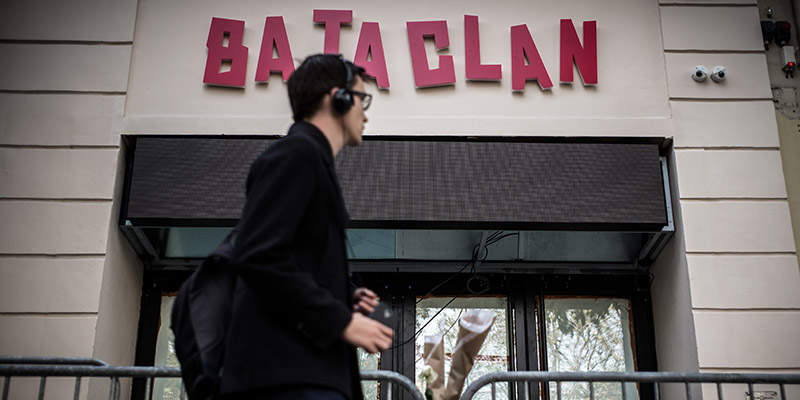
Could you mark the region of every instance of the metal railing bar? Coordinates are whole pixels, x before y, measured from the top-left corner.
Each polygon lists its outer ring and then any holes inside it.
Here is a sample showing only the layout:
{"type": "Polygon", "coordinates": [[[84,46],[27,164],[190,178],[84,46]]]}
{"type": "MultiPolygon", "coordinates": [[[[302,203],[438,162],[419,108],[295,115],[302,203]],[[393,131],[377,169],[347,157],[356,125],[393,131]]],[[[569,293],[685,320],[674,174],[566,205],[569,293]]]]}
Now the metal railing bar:
{"type": "Polygon", "coordinates": [[[3,390],[2,399],[3,400],[8,400],[8,395],[9,393],[11,376],[10,375],[6,375],[5,377],[3,390]]]}
{"type": "Polygon", "coordinates": [[[81,377],[79,376],[77,376],[75,380],[75,384],[73,400],[79,400],[80,394],[81,381],[81,377]]]}
{"type": "Polygon", "coordinates": [[[109,400],[113,400],[115,399],[114,394],[114,383],[112,378],[109,382],[109,400]]]}
{"type": "Polygon", "coordinates": [[[755,400],[755,394],[753,388],[753,384],[749,382],[747,383],[749,394],[749,400],[755,400]]]}
{"type": "Polygon", "coordinates": [[[779,386],[781,398],[781,400],[787,400],[785,390],[784,384],[780,384],[779,386]]]}
{"type": "Polygon", "coordinates": [[[724,400],[723,397],[723,390],[721,382],[716,384],[718,396],[718,400],[724,400]]]}
{"type": "Polygon", "coordinates": [[[424,400],[424,398],[410,379],[405,376],[393,371],[387,371],[378,370],[374,371],[361,371],[360,374],[361,380],[386,380],[390,381],[387,394],[395,384],[396,385],[403,389],[411,395],[411,397],[417,400],[424,400]]]}
{"type": "Polygon", "coordinates": [[[496,382],[492,382],[491,385],[491,396],[492,400],[496,400],[496,382]]]}
{"type": "MultiPolygon", "coordinates": [[[[181,377],[180,369],[176,368],[156,367],[112,367],[90,366],[60,365],[0,365],[0,376],[6,375],[15,376],[78,376],[101,377],[111,377],[116,381],[111,385],[110,394],[112,399],[116,399],[119,394],[119,378],[123,377],[130,378],[145,378],[158,377],[177,378],[181,377]]],[[[425,400],[408,377],[391,371],[362,371],[361,378],[367,380],[388,380],[409,392],[415,399],[425,400]]]]}
{"type": "Polygon", "coordinates": [[[152,378],[145,380],[145,387],[144,391],[147,395],[146,399],[152,399],[153,397],[152,384],[152,378]]]}
{"type": "Polygon", "coordinates": [[[39,400],[44,400],[44,396],[46,383],[46,376],[41,376],[40,381],[38,397],[39,400]]]}
{"type": "Polygon", "coordinates": [[[590,400],[594,400],[594,382],[589,381],[590,400]]]}
{"type": "Polygon", "coordinates": [[[42,357],[20,356],[0,356],[0,364],[16,364],[39,365],[83,365],[106,366],[110,366],[106,362],[95,358],[79,357],[42,357]]]}
{"type": "MultiPolygon", "coordinates": [[[[475,380],[473,384],[480,382],[487,384],[491,381],[517,381],[540,382],[551,381],[580,382],[642,382],[651,383],[655,382],[668,383],[736,383],[769,384],[800,384],[800,374],[786,374],[764,373],[753,374],[723,373],[696,373],[674,372],[553,372],[531,371],[508,371],[486,374],[475,380]]],[[[0,366],[0,375],[4,372],[0,366]]]]}
{"type": "Polygon", "coordinates": [[[556,382],[557,396],[557,400],[561,400],[562,398],[561,380],[556,382]]]}
{"type": "Polygon", "coordinates": [[[656,382],[655,384],[654,382],[654,400],[660,400],[660,383],[656,382]]]}
{"type": "Polygon", "coordinates": [[[100,377],[123,377],[138,378],[161,377],[173,377],[178,378],[182,376],[179,368],[156,367],[121,367],[59,365],[4,365],[0,364],[0,376],[4,375],[21,376],[71,376],[100,377]]]}
{"type": "Polygon", "coordinates": [[[119,400],[121,395],[121,388],[120,381],[119,377],[113,376],[115,377],[111,377],[111,381],[110,383],[111,389],[111,393],[109,397],[110,400],[119,400]]]}
{"type": "Polygon", "coordinates": [[[678,383],[686,385],[687,400],[692,399],[691,388],[691,383],[715,383],[776,384],[791,384],[800,385],[800,374],[740,374],[706,373],[666,372],[553,372],[531,371],[509,371],[486,374],[480,377],[468,386],[461,399],[469,399],[482,387],[494,381],[519,382],[529,385],[533,382],[563,381],[568,382],[619,382],[656,383],[656,400],[660,397],[660,383],[678,383]]]}
{"type": "Polygon", "coordinates": [[[626,383],[624,382],[620,382],[621,386],[621,388],[622,400],[627,400],[626,385],[626,383]]]}

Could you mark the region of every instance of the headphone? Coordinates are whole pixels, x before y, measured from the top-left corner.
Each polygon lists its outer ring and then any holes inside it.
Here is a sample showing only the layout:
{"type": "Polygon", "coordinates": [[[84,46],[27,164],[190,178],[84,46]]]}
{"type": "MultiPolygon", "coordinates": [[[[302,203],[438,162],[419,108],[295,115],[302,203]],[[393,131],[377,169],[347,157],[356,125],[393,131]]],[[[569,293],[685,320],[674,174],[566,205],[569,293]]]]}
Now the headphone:
{"type": "Polygon", "coordinates": [[[353,79],[353,75],[351,71],[343,57],[340,54],[338,57],[342,64],[346,72],[346,82],[345,87],[341,88],[334,93],[332,100],[332,105],[335,111],[341,115],[345,114],[353,107],[354,103],[352,94],[349,88],[351,86],[353,79]]]}

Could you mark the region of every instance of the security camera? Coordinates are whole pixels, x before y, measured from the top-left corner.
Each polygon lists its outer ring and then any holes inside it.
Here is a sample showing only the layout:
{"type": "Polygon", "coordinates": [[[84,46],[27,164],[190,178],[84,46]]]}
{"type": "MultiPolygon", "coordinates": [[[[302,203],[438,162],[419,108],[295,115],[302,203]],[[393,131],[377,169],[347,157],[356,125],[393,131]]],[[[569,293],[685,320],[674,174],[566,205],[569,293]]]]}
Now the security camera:
{"type": "Polygon", "coordinates": [[[697,65],[694,69],[691,76],[695,81],[700,82],[704,81],[708,76],[708,72],[707,68],[701,65],[697,65]]]}
{"type": "Polygon", "coordinates": [[[726,73],[726,68],[723,66],[715,66],[712,71],[711,78],[714,82],[721,82],[725,79],[727,72],[726,73]]]}

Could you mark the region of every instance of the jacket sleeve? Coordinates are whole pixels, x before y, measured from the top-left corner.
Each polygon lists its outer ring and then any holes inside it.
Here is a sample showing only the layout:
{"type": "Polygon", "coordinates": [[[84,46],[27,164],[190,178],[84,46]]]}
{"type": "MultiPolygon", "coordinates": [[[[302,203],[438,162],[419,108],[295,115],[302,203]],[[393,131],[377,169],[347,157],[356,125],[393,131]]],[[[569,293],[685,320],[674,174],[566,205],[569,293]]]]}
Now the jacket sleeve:
{"type": "Polygon", "coordinates": [[[272,149],[255,162],[248,177],[248,191],[233,255],[232,261],[240,276],[264,301],[264,307],[275,307],[270,315],[283,317],[284,321],[274,321],[278,323],[287,323],[321,347],[327,347],[341,337],[342,333],[352,317],[352,311],[340,301],[336,300],[328,290],[319,286],[311,274],[299,268],[291,250],[306,210],[309,205],[316,186],[318,162],[313,148],[301,140],[285,140],[274,144],[272,149]]]}

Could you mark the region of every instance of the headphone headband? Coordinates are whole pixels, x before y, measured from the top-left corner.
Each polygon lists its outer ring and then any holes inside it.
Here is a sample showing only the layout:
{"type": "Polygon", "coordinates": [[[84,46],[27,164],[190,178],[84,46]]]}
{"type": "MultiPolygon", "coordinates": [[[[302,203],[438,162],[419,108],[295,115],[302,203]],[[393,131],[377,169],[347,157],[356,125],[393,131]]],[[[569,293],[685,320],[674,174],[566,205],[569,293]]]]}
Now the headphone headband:
{"type": "Polygon", "coordinates": [[[341,61],[346,73],[346,80],[345,87],[339,89],[333,96],[333,105],[336,111],[341,114],[345,114],[350,110],[354,103],[352,95],[350,91],[350,87],[352,84],[353,78],[353,74],[343,56],[338,54],[339,61],[341,61]]]}
{"type": "Polygon", "coordinates": [[[342,63],[346,73],[346,80],[345,89],[349,89],[352,83],[353,78],[353,74],[346,61],[341,54],[338,56],[342,63]]]}

